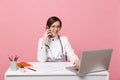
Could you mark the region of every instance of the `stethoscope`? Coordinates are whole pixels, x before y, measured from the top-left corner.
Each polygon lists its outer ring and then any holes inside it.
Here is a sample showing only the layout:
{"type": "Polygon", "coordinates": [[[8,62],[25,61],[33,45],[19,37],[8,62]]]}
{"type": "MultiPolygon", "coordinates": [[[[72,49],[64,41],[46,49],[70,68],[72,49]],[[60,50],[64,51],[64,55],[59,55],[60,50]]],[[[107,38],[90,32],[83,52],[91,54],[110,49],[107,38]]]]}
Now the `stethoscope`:
{"type": "MultiPolygon", "coordinates": [[[[66,61],[67,58],[66,55],[63,54],[63,47],[62,42],[59,35],[58,34],[58,39],[60,43],[61,47],[62,54],[59,56],[62,58],[58,59],[60,58],[50,58],[48,57],[47,61],[52,61],[50,62],[59,61],[66,61]]],[[[52,52],[49,45],[45,44],[47,45],[45,45],[50,51],[52,55],[52,52]]],[[[58,56],[60,54],[59,52],[58,56]]]]}

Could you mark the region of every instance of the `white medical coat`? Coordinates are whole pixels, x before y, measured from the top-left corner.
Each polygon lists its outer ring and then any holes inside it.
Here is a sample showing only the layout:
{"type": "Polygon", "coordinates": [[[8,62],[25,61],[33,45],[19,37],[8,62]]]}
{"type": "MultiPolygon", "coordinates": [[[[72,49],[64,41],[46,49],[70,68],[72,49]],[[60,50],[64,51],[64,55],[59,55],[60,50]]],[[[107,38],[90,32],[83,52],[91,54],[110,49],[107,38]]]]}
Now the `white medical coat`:
{"type": "Polygon", "coordinates": [[[70,61],[74,61],[75,59],[79,59],[78,58],[74,52],[74,51],[69,42],[67,37],[63,36],[60,36],[60,39],[59,41],[59,39],[57,35],[56,37],[52,38],[48,38],[46,41],[46,46],[42,46],[42,42],[43,38],[40,38],[38,44],[38,50],[37,55],[38,53],[37,57],[38,61],[42,62],[49,61],[66,61],[66,55],[67,57],[70,61]],[[60,41],[61,40],[62,45],[61,46],[60,41]],[[63,46],[63,54],[62,52],[62,48],[63,46]]]}

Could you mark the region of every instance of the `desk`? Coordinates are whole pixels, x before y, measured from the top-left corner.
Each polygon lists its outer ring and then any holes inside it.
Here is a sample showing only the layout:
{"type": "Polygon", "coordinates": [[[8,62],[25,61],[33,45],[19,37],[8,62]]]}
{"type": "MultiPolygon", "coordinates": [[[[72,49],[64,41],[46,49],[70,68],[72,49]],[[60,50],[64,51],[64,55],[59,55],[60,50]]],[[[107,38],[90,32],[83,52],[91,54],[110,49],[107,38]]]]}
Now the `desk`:
{"type": "Polygon", "coordinates": [[[72,65],[72,63],[68,62],[48,62],[44,63],[36,62],[28,62],[34,66],[32,68],[36,69],[38,71],[34,71],[27,69],[25,69],[25,72],[21,72],[19,69],[16,71],[10,71],[10,69],[8,69],[5,73],[5,80],[109,80],[109,73],[106,71],[99,72],[93,73],[88,73],[87,75],[83,76],[79,76],[77,73],[77,71],[72,71],[65,68],[68,67],[72,65]],[[49,69],[44,69],[47,68],[49,69]]]}

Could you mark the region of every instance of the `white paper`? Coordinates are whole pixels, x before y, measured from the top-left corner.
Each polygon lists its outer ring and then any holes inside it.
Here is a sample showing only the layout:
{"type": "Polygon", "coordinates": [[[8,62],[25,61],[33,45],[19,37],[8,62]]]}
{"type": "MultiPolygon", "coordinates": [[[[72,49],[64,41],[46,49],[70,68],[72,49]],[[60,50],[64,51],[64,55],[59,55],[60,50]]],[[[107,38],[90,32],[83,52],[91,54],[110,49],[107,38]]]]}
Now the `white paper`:
{"type": "Polygon", "coordinates": [[[41,64],[43,65],[38,65],[34,66],[34,69],[36,69],[38,73],[39,72],[46,72],[44,73],[48,72],[52,72],[64,70],[66,68],[62,65],[58,65],[48,64],[41,64]]]}

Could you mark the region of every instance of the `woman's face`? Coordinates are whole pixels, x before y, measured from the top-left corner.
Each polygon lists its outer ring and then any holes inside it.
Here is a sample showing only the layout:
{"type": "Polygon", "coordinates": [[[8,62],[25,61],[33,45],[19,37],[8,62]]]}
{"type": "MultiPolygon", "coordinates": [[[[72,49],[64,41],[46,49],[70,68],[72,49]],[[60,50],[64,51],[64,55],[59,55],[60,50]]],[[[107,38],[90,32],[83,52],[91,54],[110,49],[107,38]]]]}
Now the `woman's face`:
{"type": "Polygon", "coordinates": [[[61,22],[57,21],[53,23],[50,27],[51,32],[53,37],[56,37],[54,36],[58,35],[59,31],[61,30],[60,23],[61,22]]]}

